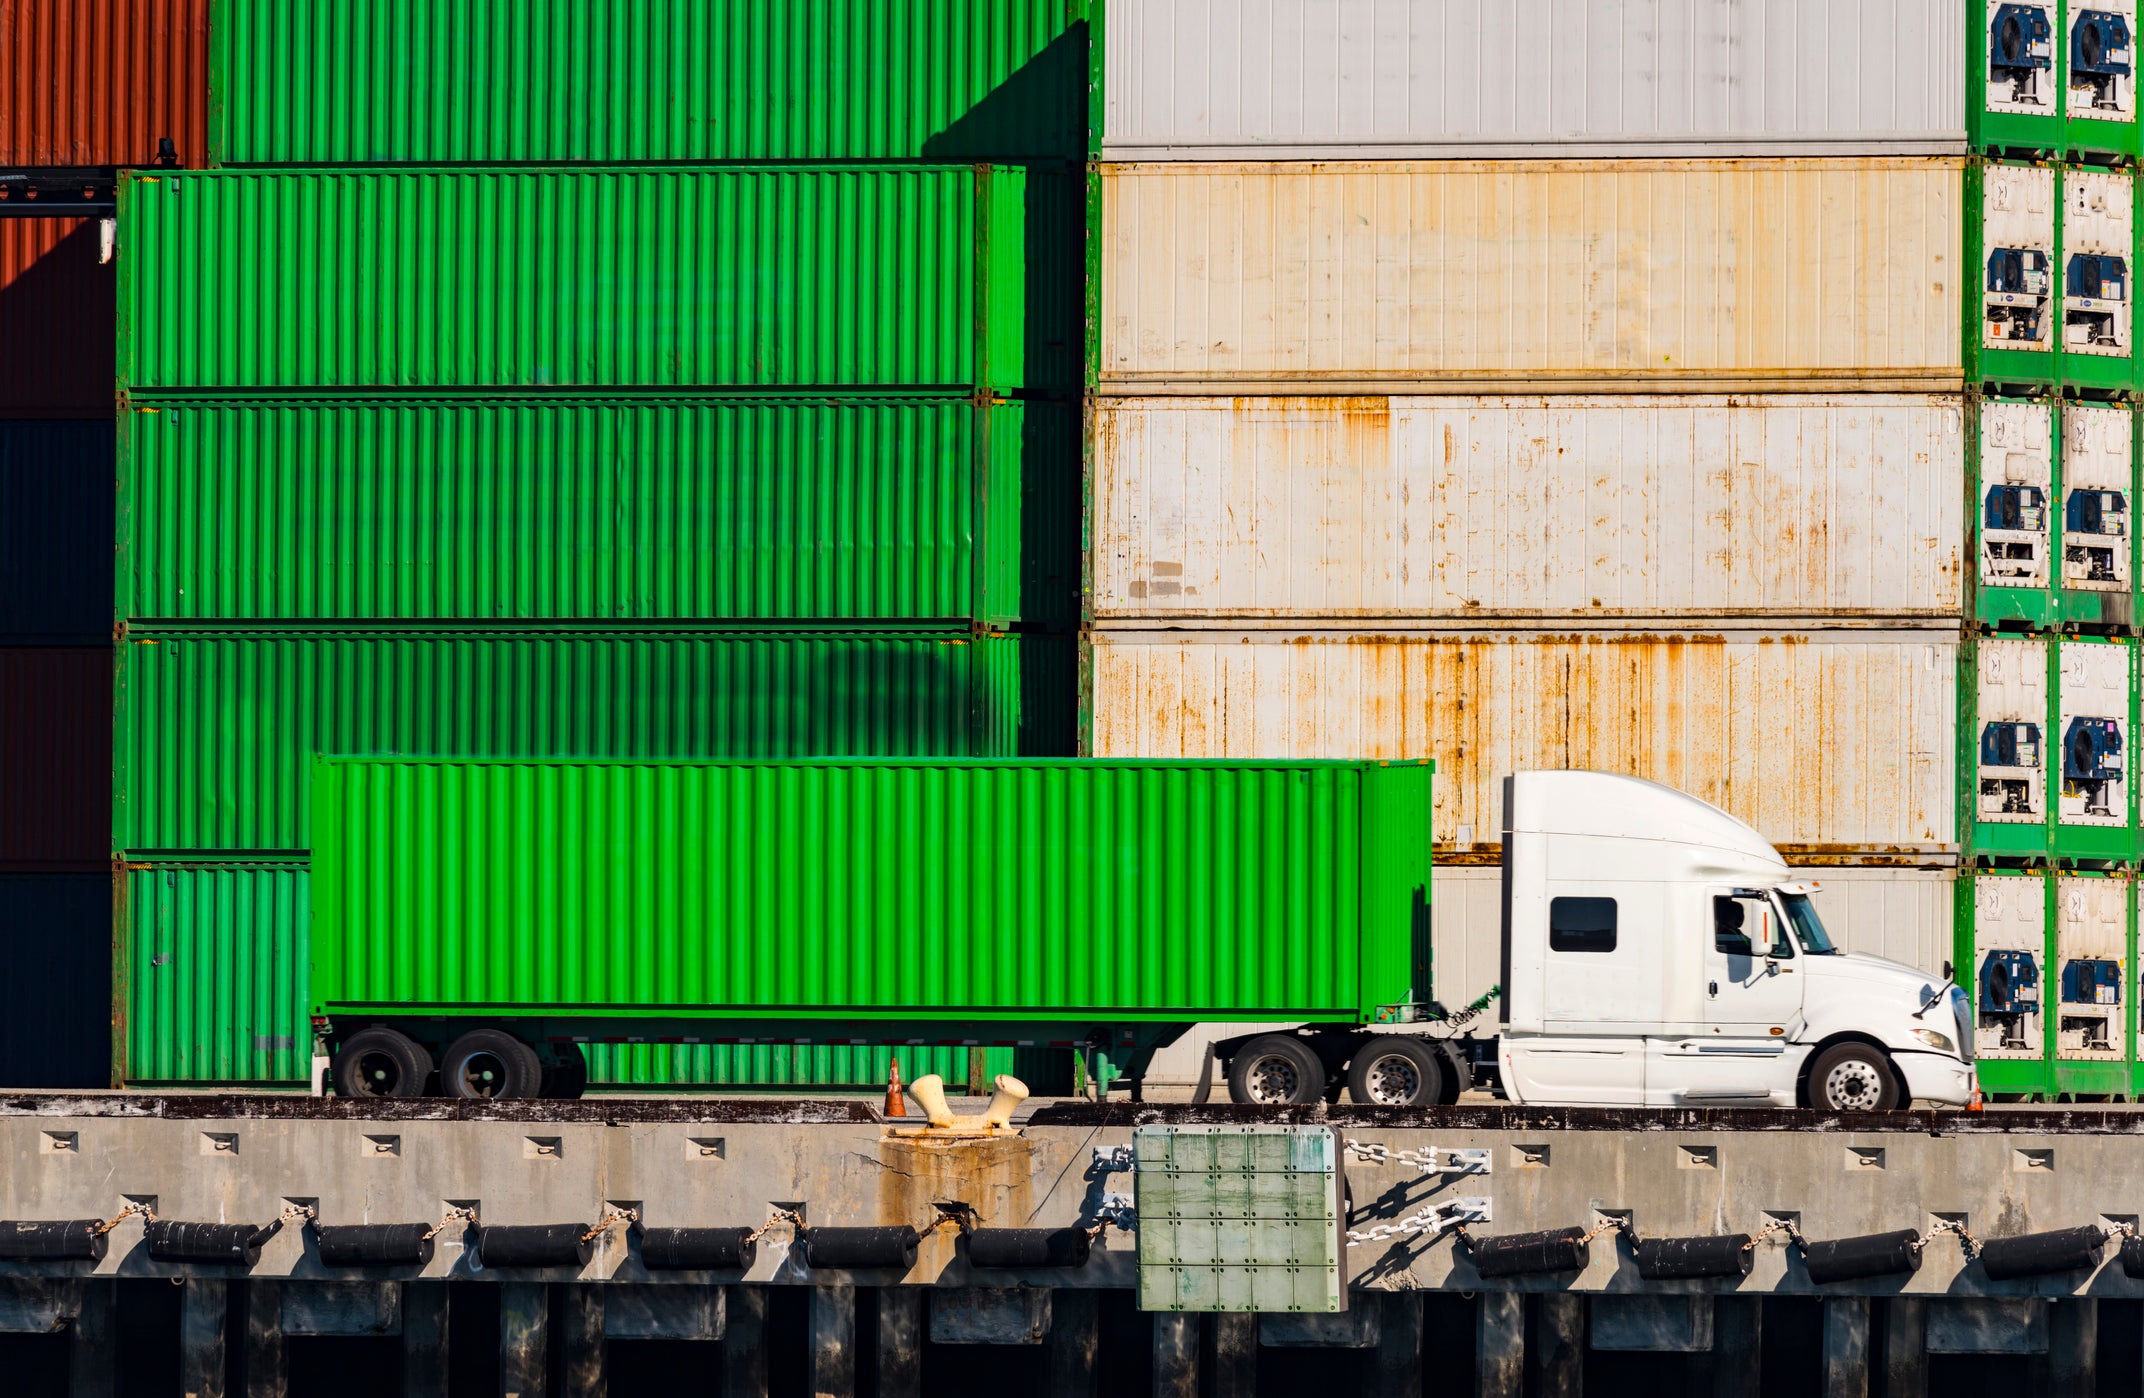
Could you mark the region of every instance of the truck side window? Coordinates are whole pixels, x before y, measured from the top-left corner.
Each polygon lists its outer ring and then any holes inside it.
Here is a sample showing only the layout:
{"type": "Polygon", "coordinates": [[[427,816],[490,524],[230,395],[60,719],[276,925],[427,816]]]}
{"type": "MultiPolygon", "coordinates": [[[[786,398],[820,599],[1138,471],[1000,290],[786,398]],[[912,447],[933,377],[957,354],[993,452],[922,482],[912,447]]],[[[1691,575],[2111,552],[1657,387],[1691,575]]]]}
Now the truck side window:
{"type": "Polygon", "coordinates": [[[1746,910],[1742,901],[1732,896],[1716,896],[1714,902],[1715,934],[1715,947],[1717,951],[1731,956],[1752,957],[1755,953],[1746,928],[1746,910]]]}
{"type": "Polygon", "coordinates": [[[1611,953],[1616,945],[1616,902],[1613,898],[1590,897],[1556,897],[1551,900],[1549,943],[1551,952],[1611,953]]]}

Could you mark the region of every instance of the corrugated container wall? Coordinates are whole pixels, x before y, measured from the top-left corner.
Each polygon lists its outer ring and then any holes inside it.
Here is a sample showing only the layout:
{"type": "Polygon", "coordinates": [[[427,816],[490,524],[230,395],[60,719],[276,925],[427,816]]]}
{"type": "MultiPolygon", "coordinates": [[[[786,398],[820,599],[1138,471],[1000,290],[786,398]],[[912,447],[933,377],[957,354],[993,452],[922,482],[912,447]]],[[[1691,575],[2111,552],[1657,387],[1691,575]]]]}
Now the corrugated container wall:
{"type": "Polygon", "coordinates": [[[301,0],[224,0],[214,32],[218,85],[214,154],[218,164],[599,163],[841,159],[1079,160],[1087,148],[1087,0],[950,0],[891,5],[842,0],[663,0],[525,0],[511,5],[376,0],[356,9],[301,0]]]}
{"type": "Polygon", "coordinates": [[[0,418],[110,419],[114,409],[114,338],[116,266],[102,260],[98,222],[90,219],[0,217],[0,418]]]}
{"type": "Polygon", "coordinates": [[[0,644],[109,644],[113,619],[114,429],[111,421],[0,420],[0,644]]]}
{"type": "Polygon", "coordinates": [[[1080,353],[1078,183],[1073,175],[984,166],[878,168],[237,173],[132,176],[120,183],[120,376],[128,389],[200,392],[610,388],[1021,387],[1077,384],[1080,353]]]}
{"type": "Polygon", "coordinates": [[[83,166],[148,165],[157,157],[159,138],[171,137],[181,164],[196,167],[207,162],[209,0],[5,0],[0,5],[0,166],[83,166]]]}
{"type": "Polygon", "coordinates": [[[1100,369],[1103,391],[1221,392],[1482,391],[1492,385],[1579,390],[1689,387],[1957,391],[1962,383],[1960,227],[1964,162],[1935,158],[1814,161],[1432,162],[1101,166],[1100,369]]]}
{"type": "Polygon", "coordinates": [[[1436,835],[1441,857],[1487,859],[1498,849],[1502,778],[1521,768],[1590,768],[1649,778],[1710,801],[1751,824],[1792,859],[1820,861],[1868,853],[1947,856],[1956,840],[1953,766],[1958,645],[1954,637],[1892,633],[1663,634],[1632,632],[1383,636],[1334,631],[1204,636],[1097,631],[1090,634],[1091,752],[1100,757],[1437,759],[1436,835]]]}
{"type": "Polygon", "coordinates": [[[6,1010],[0,1017],[0,1084],[8,1088],[101,1088],[111,1085],[112,960],[112,879],[109,872],[70,875],[0,875],[0,963],[8,967],[6,1010]]]}
{"type": "Polygon", "coordinates": [[[120,647],[113,848],[130,853],[224,851],[297,854],[309,846],[307,786],[315,754],[699,758],[852,755],[1016,756],[1070,751],[1074,681],[1070,637],[987,637],[877,630],[799,634],[715,633],[489,633],[386,636],[363,632],[139,638],[120,647]]]}
{"type": "Polygon", "coordinates": [[[111,787],[112,652],[108,646],[93,649],[44,646],[0,649],[0,871],[92,871],[109,868],[110,828],[108,797],[111,787]]]}
{"type": "Polygon", "coordinates": [[[1068,619],[1076,612],[1078,491],[1078,411],[1068,404],[851,397],[784,400],[461,402],[182,403],[126,415],[124,614],[167,621],[632,620],[713,621],[1068,619]]]}
{"type": "Polygon", "coordinates": [[[1598,0],[1319,0],[1112,0],[1105,30],[1105,159],[1662,155],[1693,151],[1775,154],[1963,153],[1967,24],[1964,8],[1950,0],[1671,0],[1605,4],[1598,0]]]}
{"type": "Polygon", "coordinates": [[[1641,621],[1690,616],[1810,618],[1827,625],[1911,617],[1955,627],[1963,587],[1965,439],[1960,398],[1852,395],[1834,397],[1274,398],[1102,398],[1095,403],[1093,605],[1096,618],[1419,618],[1466,622],[1498,617],[1641,621]]]}

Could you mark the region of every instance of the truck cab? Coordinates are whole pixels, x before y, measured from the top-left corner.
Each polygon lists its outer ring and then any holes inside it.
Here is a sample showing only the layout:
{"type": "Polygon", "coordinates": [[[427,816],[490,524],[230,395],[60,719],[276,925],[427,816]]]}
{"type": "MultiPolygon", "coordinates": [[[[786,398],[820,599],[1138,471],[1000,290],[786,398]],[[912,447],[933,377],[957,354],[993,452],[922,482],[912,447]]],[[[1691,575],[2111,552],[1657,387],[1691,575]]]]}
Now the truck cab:
{"type": "Polygon", "coordinates": [[[1495,1053],[1505,1094],[1528,1105],[1811,1106],[1834,1110],[1883,1110],[1920,1100],[1963,1106],[1973,1091],[1971,1012],[1965,993],[1947,980],[1883,958],[1840,952],[1828,937],[1810,896],[1814,891],[1752,827],[1699,799],[1638,778],[1579,771],[1530,771],[1506,779],[1503,842],[1502,982],[1506,1026],[1495,1053]]]}

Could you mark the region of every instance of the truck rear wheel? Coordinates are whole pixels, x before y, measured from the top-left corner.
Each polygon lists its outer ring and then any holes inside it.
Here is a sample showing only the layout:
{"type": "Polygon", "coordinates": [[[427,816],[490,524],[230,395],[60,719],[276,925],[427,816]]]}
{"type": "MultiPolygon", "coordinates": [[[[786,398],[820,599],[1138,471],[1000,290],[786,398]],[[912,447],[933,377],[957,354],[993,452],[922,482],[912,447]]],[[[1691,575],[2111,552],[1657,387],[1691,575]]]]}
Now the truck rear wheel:
{"type": "Polygon", "coordinates": [[[1324,1094],[1328,1074],[1319,1056],[1298,1037],[1282,1034],[1267,1034],[1250,1040],[1230,1058],[1228,1073],[1231,1100],[1240,1104],[1271,1105],[1306,1105],[1318,1102],[1324,1094]]]}
{"type": "Polygon", "coordinates": [[[1807,1092],[1811,1105],[1822,1111],[1889,1111],[1899,1106],[1897,1085],[1889,1063],[1881,1051],[1863,1043],[1849,1042],[1835,1045],[1818,1056],[1810,1070],[1807,1092]]]}
{"type": "Polygon", "coordinates": [[[1445,1064],[1436,1047],[1420,1038],[1384,1034],[1367,1040],[1352,1056],[1347,1075],[1349,1096],[1355,1103],[1364,1105],[1418,1107],[1438,1104],[1445,1097],[1445,1064]]]}
{"type": "Polygon", "coordinates": [[[377,1025],[360,1029],[343,1040],[332,1061],[330,1077],[336,1094],[345,1097],[400,1098],[424,1096],[434,1068],[432,1057],[424,1047],[397,1030],[377,1025]]]}
{"type": "Polygon", "coordinates": [[[543,1067],[535,1049],[510,1034],[498,1029],[476,1029],[463,1034],[449,1047],[440,1064],[441,1087],[447,1096],[466,1099],[535,1098],[542,1093],[543,1067]]]}

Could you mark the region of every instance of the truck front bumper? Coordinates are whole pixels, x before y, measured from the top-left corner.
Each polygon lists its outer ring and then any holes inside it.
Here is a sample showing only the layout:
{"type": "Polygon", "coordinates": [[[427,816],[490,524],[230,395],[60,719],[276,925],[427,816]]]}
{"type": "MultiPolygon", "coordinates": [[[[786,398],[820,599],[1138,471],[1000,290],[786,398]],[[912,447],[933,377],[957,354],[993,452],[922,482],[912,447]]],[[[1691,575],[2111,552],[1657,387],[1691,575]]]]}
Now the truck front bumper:
{"type": "Polygon", "coordinates": [[[1942,1106],[1961,1107],[1968,1103],[1974,1088],[1974,1071],[1972,1065],[1947,1054],[1913,1051],[1894,1051],[1892,1057],[1905,1081],[1910,1099],[1917,1101],[1930,1101],[1942,1106]]]}

